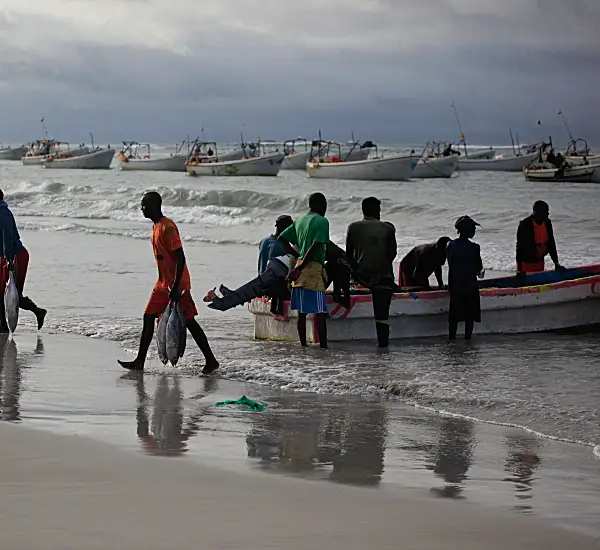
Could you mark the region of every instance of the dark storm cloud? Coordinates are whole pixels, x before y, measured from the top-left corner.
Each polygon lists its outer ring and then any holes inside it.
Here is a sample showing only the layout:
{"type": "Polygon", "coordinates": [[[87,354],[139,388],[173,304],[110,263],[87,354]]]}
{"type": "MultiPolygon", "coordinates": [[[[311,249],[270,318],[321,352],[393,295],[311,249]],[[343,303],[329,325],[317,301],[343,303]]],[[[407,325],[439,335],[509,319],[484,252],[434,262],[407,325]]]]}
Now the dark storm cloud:
{"type": "Polygon", "coordinates": [[[24,139],[39,131],[38,121],[42,113],[66,134],[78,134],[94,129],[101,139],[130,138],[169,140],[210,127],[216,139],[236,139],[241,128],[282,139],[298,133],[313,135],[320,126],[335,137],[348,135],[351,130],[385,141],[413,141],[457,137],[450,101],[456,101],[469,137],[475,141],[506,140],[507,126],[520,127],[535,140],[540,132],[561,132],[557,109],[568,111],[571,124],[600,142],[600,132],[589,121],[600,114],[596,99],[600,81],[600,3],[595,0],[496,0],[428,0],[415,4],[378,0],[287,3],[263,0],[262,9],[242,10],[234,0],[205,1],[201,11],[192,1],[167,2],[163,0],[96,3],[69,0],[23,3],[5,0],[8,6],[0,17],[0,94],[4,108],[4,138],[24,139]],[[543,128],[537,127],[536,120],[543,119],[543,128]]]}

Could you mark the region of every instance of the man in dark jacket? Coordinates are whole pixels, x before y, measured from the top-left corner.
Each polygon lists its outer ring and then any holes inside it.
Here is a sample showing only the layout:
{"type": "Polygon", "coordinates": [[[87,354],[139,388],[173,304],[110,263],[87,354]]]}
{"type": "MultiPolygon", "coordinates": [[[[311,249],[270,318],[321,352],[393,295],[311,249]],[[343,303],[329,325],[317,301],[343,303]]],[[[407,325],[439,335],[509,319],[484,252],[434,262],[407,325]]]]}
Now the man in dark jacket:
{"type": "Polygon", "coordinates": [[[446,260],[446,248],[451,239],[448,237],[442,237],[435,243],[419,245],[413,248],[403,259],[400,264],[400,274],[399,287],[421,287],[430,288],[429,277],[433,274],[435,274],[439,287],[443,288],[442,268],[446,260]]]}
{"type": "Polygon", "coordinates": [[[563,272],[565,268],[560,265],[557,252],[552,223],[549,217],[549,205],[543,201],[536,201],[533,206],[533,214],[519,222],[517,233],[516,253],[517,275],[520,279],[525,279],[525,274],[543,271],[545,267],[544,260],[545,256],[549,254],[557,271],[563,272]]]}

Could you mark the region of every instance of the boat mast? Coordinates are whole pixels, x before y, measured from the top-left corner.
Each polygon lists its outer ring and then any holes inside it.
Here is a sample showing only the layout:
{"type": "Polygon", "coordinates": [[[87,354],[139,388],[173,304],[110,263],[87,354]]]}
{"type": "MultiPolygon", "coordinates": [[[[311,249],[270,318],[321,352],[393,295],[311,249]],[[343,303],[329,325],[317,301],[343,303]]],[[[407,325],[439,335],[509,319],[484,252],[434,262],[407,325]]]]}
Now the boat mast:
{"type": "Polygon", "coordinates": [[[468,157],[466,140],[462,127],[458,114],[454,101],[453,101],[451,105],[452,109],[453,107],[454,113],[456,118],[460,133],[461,140],[463,144],[465,153],[465,157],[468,157]]]}
{"type": "Polygon", "coordinates": [[[512,146],[513,154],[514,155],[516,156],[515,149],[515,143],[513,138],[512,129],[510,126],[510,134],[512,146]]]}
{"type": "Polygon", "coordinates": [[[571,141],[573,142],[574,140],[573,136],[568,125],[565,117],[562,111],[563,110],[559,110],[558,115],[559,116],[562,118],[563,122],[568,134],[571,141]]]}

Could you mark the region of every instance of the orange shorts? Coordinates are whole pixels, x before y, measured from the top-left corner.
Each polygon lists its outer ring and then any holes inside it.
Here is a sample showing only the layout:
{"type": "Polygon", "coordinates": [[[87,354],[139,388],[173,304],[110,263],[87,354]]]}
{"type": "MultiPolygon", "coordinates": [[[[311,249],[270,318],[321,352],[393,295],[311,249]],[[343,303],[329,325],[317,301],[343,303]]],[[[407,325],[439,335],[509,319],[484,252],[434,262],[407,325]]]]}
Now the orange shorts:
{"type": "MultiPolygon", "coordinates": [[[[153,289],[144,314],[161,316],[162,314],[169,304],[169,288],[157,285],[153,289]]],[[[192,320],[198,313],[195,304],[191,295],[191,291],[188,289],[182,292],[180,303],[183,315],[187,321],[192,320]]]]}

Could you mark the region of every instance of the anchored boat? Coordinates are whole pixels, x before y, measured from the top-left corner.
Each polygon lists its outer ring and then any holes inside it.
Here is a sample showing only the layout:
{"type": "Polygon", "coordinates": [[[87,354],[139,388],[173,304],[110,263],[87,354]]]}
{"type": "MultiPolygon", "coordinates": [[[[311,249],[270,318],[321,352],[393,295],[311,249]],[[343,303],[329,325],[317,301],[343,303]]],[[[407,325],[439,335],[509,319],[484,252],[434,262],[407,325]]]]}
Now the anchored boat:
{"type": "Polygon", "coordinates": [[[283,152],[267,153],[260,141],[256,143],[246,143],[242,144],[245,154],[244,158],[237,160],[222,160],[217,151],[217,144],[213,142],[196,141],[190,157],[186,163],[186,171],[193,176],[277,176],[284,160],[285,156],[283,152]]]}
{"type": "Polygon", "coordinates": [[[459,153],[453,150],[451,145],[444,143],[434,142],[425,154],[419,160],[410,178],[417,179],[442,178],[450,178],[457,169],[459,160],[459,153]]]}
{"type": "Polygon", "coordinates": [[[61,158],[50,156],[42,163],[45,168],[54,169],[109,169],[112,161],[116,152],[114,149],[104,149],[98,148],[87,154],[74,157],[61,158]]]}
{"type": "Polygon", "coordinates": [[[23,145],[19,147],[11,147],[11,146],[0,148],[0,160],[18,161],[28,152],[29,146],[23,145]]]}
{"type": "MultiPolygon", "coordinates": [[[[515,276],[479,281],[483,322],[475,324],[475,334],[501,334],[538,332],[591,327],[600,324],[600,264],[565,270],[563,274],[553,271],[528,274],[526,286],[519,286],[515,276]]],[[[390,310],[390,338],[395,339],[447,336],[449,296],[447,291],[407,291],[394,294],[390,310]]],[[[351,298],[350,309],[345,309],[333,301],[332,296],[328,295],[327,304],[329,312],[328,329],[328,339],[332,341],[367,340],[376,341],[372,297],[369,291],[355,291],[351,298]]],[[[285,302],[284,315],[275,317],[270,312],[270,304],[264,299],[256,298],[249,305],[249,311],[254,315],[254,335],[255,339],[297,341],[297,312],[289,310],[289,302],[285,302]]],[[[313,316],[309,316],[307,323],[307,335],[309,340],[314,342],[317,337],[313,316]]]]}
{"type": "Polygon", "coordinates": [[[348,161],[342,160],[341,147],[339,143],[329,141],[317,140],[312,143],[311,160],[307,164],[307,171],[310,177],[326,179],[353,180],[380,181],[409,181],[418,157],[412,153],[387,157],[379,156],[376,145],[371,142],[364,142],[363,147],[375,150],[375,155],[367,160],[357,161],[348,161]],[[330,154],[333,148],[338,154],[330,154]]]}
{"type": "Polygon", "coordinates": [[[34,165],[41,166],[45,160],[51,156],[55,158],[70,158],[80,156],[88,153],[90,149],[83,144],[74,149],[70,149],[69,142],[62,142],[55,140],[44,139],[33,142],[25,155],[21,159],[23,165],[34,165]]]}
{"type": "Polygon", "coordinates": [[[123,148],[118,156],[119,160],[118,165],[121,170],[167,171],[184,172],[189,150],[189,142],[184,140],[181,144],[176,144],[176,149],[175,153],[168,157],[151,158],[150,144],[143,144],[133,141],[123,142],[123,148]]]}
{"type": "Polygon", "coordinates": [[[305,171],[307,163],[310,159],[311,150],[310,146],[310,142],[303,138],[299,137],[300,138],[285,141],[283,145],[283,149],[285,157],[281,167],[282,170],[300,170],[305,171]]]}

